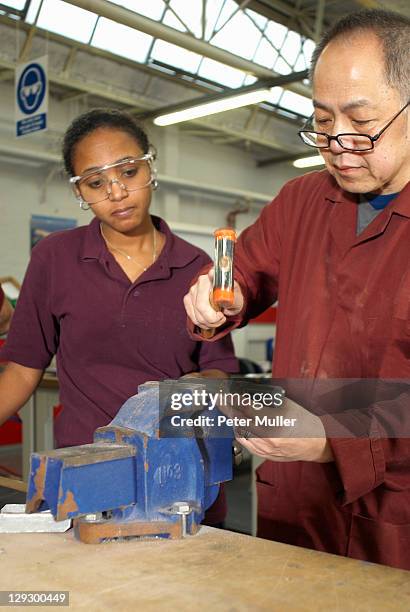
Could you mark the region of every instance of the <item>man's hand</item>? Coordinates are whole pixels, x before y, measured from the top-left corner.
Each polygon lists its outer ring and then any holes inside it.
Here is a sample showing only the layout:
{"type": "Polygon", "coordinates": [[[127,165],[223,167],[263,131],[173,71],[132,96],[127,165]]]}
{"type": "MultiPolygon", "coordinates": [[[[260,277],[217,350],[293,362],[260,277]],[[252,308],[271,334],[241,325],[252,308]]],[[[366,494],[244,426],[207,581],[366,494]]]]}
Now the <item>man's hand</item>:
{"type": "Polygon", "coordinates": [[[292,426],[263,425],[247,427],[245,432],[241,429],[237,430],[237,440],[252,453],[273,461],[300,461],[329,462],[334,460],[333,454],[327,438],[323,424],[319,417],[313,414],[291,399],[286,398],[282,407],[275,409],[265,409],[257,411],[250,407],[240,408],[241,416],[254,419],[256,413],[260,419],[266,416],[270,419],[281,416],[285,419],[291,420],[292,426]]]}
{"type": "Polygon", "coordinates": [[[319,438],[252,438],[247,439],[241,438],[237,438],[240,443],[252,453],[265,459],[282,462],[299,461],[310,461],[323,463],[334,461],[333,453],[327,439],[323,437],[319,438]]]}
{"type": "Polygon", "coordinates": [[[235,280],[234,289],[234,303],[230,308],[226,308],[221,311],[217,311],[212,307],[210,299],[212,295],[214,271],[213,268],[205,275],[201,275],[195,284],[190,289],[188,293],[184,298],[184,304],[188,316],[195,325],[202,329],[210,329],[219,327],[225,323],[227,316],[233,316],[237,314],[242,310],[244,303],[243,296],[239,285],[235,280]]]}

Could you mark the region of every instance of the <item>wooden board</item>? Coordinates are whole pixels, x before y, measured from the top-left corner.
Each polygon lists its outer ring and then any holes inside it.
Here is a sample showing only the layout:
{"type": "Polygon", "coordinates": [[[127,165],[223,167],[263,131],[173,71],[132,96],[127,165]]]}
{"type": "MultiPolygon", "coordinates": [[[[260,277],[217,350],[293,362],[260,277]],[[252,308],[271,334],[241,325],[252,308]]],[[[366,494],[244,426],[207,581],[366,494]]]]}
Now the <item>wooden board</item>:
{"type": "Polygon", "coordinates": [[[70,609],[91,611],[98,610],[188,611],[196,610],[218,612],[262,611],[287,612],[309,611],[398,612],[410,610],[410,572],[357,561],[215,529],[203,527],[197,536],[175,541],[168,540],[112,542],[100,545],[86,545],[75,540],[71,531],[64,534],[2,534],[0,540],[0,588],[4,590],[68,590],[70,594],[70,609]]]}

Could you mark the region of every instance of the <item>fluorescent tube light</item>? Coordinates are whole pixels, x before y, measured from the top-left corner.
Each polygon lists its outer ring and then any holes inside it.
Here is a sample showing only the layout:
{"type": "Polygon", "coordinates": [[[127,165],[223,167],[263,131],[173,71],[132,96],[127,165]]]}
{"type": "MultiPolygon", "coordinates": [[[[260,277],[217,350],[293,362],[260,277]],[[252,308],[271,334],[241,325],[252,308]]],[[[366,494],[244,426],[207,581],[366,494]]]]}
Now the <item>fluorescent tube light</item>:
{"type": "Polygon", "coordinates": [[[320,155],[316,155],[314,156],[301,158],[296,160],[293,162],[293,166],[297,168],[304,168],[322,165],[326,164],[322,156],[320,155]]]}
{"type": "Polygon", "coordinates": [[[250,92],[211,102],[205,103],[182,110],[156,117],[153,122],[159,126],[165,126],[206,116],[241,107],[262,102],[268,98],[271,92],[268,88],[250,92]]]}

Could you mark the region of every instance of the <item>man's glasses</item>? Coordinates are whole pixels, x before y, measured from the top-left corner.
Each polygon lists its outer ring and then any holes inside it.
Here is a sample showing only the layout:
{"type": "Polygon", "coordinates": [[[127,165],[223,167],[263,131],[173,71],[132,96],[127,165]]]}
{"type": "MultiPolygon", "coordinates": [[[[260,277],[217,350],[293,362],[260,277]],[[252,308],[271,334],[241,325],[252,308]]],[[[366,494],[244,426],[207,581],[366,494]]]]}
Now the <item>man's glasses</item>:
{"type": "MultiPolygon", "coordinates": [[[[343,133],[333,136],[323,132],[319,132],[302,129],[298,133],[303,142],[309,146],[321,149],[329,148],[332,140],[335,140],[344,149],[359,152],[373,150],[374,144],[394,121],[410,104],[410,99],[404,107],[399,110],[394,116],[376,135],[372,136],[367,134],[351,133],[343,133]]],[[[305,126],[312,120],[310,118],[305,126]]]]}
{"type": "Polygon", "coordinates": [[[118,162],[112,163],[86,173],[84,175],[71,177],[69,181],[77,198],[81,203],[89,205],[95,204],[110,198],[112,191],[112,187],[114,183],[118,184],[121,189],[130,192],[146,188],[152,183],[155,187],[156,179],[156,171],[153,165],[155,157],[155,150],[150,147],[148,153],[138,158],[131,158],[118,162]],[[114,171],[115,177],[110,179],[107,173],[109,171],[114,171]]]}

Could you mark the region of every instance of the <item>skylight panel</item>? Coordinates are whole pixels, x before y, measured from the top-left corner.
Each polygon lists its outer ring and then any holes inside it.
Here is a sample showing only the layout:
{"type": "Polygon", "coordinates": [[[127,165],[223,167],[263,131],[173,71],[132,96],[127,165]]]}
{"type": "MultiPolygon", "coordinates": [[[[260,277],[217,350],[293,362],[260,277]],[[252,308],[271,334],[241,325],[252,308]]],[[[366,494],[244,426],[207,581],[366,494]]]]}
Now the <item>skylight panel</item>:
{"type": "Polygon", "coordinates": [[[66,3],[61,0],[44,0],[42,6],[37,23],[39,27],[83,43],[88,43],[97,20],[97,15],[91,12],[66,3]]]}
{"type": "Polygon", "coordinates": [[[188,72],[196,74],[197,71],[202,58],[202,56],[157,38],[153,47],[150,58],[169,65],[180,68],[188,72]]]}
{"type": "Polygon", "coordinates": [[[293,67],[293,71],[295,71],[295,72],[304,70],[308,67],[308,63],[306,61],[305,55],[301,52],[296,62],[293,67]]]}
{"type": "Polygon", "coordinates": [[[161,19],[165,10],[166,6],[165,2],[162,0],[144,0],[108,0],[112,3],[123,7],[127,9],[150,18],[157,21],[161,19]]]}
{"type": "Polygon", "coordinates": [[[254,22],[259,26],[259,28],[263,30],[266,26],[268,20],[267,18],[252,10],[246,8],[245,12],[252,20],[254,22]]]}
{"type": "Polygon", "coordinates": [[[285,90],[280,101],[280,106],[295,112],[300,115],[308,117],[313,113],[313,106],[312,101],[308,98],[288,90],[285,90]]]}
{"type": "Polygon", "coordinates": [[[287,64],[282,57],[278,57],[278,58],[274,65],[274,71],[278,73],[279,74],[286,75],[291,73],[292,72],[292,68],[287,64]]]}
{"type": "Polygon", "coordinates": [[[288,30],[285,26],[272,21],[270,21],[265,31],[265,35],[278,50],[282,45],[288,30]]]}
{"type": "Polygon", "coordinates": [[[202,2],[182,0],[171,0],[170,7],[178,14],[189,29],[197,38],[201,37],[202,33],[202,2]]]}
{"type": "Polygon", "coordinates": [[[227,87],[236,88],[242,85],[246,75],[243,71],[233,68],[209,58],[204,58],[201,64],[198,72],[198,76],[202,77],[221,84],[227,87]]]}
{"type": "Polygon", "coordinates": [[[41,2],[41,0],[31,0],[30,4],[29,9],[26,16],[26,22],[30,24],[31,24],[35,21],[41,2]]]}
{"type": "Polygon", "coordinates": [[[176,16],[176,15],[169,10],[167,10],[162,20],[162,23],[179,31],[183,32],[187,32],[187,28],[184,25],[176,16]]]}
{"type": "Polygon", "coordinates": [[[283,44],[281,50],[281,54],[286,61],[292,66],[294,65],[301,50],[301,36],[295,32],[289,30],[286,39],[283,44]]]}
{"type": "Polygon", "coordinates": [[[251,59],[254,54],[261,36],[260,32],[254,24],[242,13],[237,13],[227,24],[212,40],[212,44],[246,59],[251,59]]]}
{"type": "Polygon", "coordinates": [[[251,85],[255,83],[258,79],[255,76],[251,75],[247,75],[244,80],[243,85],[251,85]]]}
{"type": "Polygon", "coordinates": [[[269,95],[266,99],[266,100],[275,105],[277,105],[278,104],[280,99],[283,94],[284,90],[282,87],[278,86],[272,88],[269,95]]]}
{"type": "Polygon", "coordinates": [[[238,4],[232,0],[225,0],[221,11],[218,19],[216,23],[216,29],[218,30],[234,13],[238,11],[238,4]]]}
{"type": "Polygon", "coordinates": [[[8,0],[4,1],[2,0],[0,5],[6,6],[4,7],[20,10],[24,9],[25,4],[27,0],[8,0]]]}
{"type": "Polygon", "coordinates": [[[313,113],[313,106],[312,101],[308,98],[299,94],[286,90],[279,86],[272,88],[269,96],[266,100],[272,104],[276,105],[284,109],[286,109],[303,116],[308,117],[313,113]]]}
{"type": "Polygon", "coordinates": [[[151,45],[153,37],[129,27],[105,18],[100,18],[97,25],[91,44],[102,49],[129,59],[142,63],[146,61],[147,55],[151,45]]]}
{"type": "Polygon", "coordinates": [[[206,2],[206,20],[205,39],[208,40],[210,39],[215,28],[216,23],[222,7],[225,0],[213,0],[213,2],[206,2]]]}
{"type": "Polygon", "coordinates": [[[303,52],[306,59],[307,66],[308,65],[310,65],[312,57],[312,55],[316,45],[315,45],[314,41],[310,39],[306,39],[303,45],[303,52]]]}
{"type": "Polygon", "coordinates": [[[262,38],[260,42],[256,52],[253,58],[254,62],[272,69],[275,62],[278,57],[278,53],[266,39],[262,38]]]}

